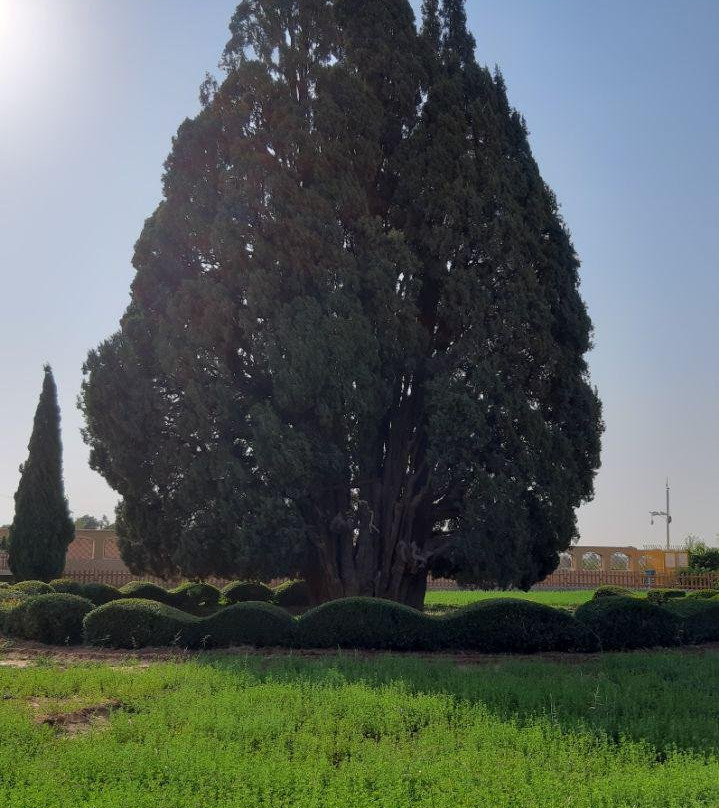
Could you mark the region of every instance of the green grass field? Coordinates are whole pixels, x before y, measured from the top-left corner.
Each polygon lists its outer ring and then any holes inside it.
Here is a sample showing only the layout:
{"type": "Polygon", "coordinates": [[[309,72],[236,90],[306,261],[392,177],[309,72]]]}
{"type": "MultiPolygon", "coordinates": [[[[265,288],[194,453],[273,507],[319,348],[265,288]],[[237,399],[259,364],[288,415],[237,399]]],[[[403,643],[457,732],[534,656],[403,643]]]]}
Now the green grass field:
{"type": "Polygon", "coordinates": [[[235,808],[370,808],[455,808],[560,808],[669,808],[719,805],[719,653],[658,652],[599,656],[588,661],[498,660],[476,666],[398,657],[363,658],[352,654],[320,658],[203,655],[189,662],[158,663],[145,667],[130,663],[53,666],[46,663],[22,669],[0,668],[0,805],[4,808],[235,808]],[[72,734],[37,721],[39,716],[113,702],[122,704],[85,731],[72,734]]]}
{"type": "Polygon", "coordinates": [[[518,591],[447,590],[436,590],[427,592],[425,599],[425,606],[428,611],[445,611],[451,608],[458,608],[480,600],[507,597],[529,600],[555,607],[574,608],[591,599],[595,590],[579,590],[569,591],[547,590],[526,592],[518,591]]]}

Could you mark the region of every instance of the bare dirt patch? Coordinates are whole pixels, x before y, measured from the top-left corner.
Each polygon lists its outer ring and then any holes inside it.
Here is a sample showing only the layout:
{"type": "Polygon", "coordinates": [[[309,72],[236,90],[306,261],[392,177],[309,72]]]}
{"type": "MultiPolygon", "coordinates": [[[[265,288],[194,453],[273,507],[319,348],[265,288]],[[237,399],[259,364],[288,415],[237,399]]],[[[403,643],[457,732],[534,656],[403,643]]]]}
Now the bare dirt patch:
{"type": "MultiPolygon", "coordinates": [[[[45,663],[62,667],[85,663],[103,663],[129,672],[144,669],[157,662],[184,662],[210,653],[214,657],[229,656],[245,656],[260,657],[267,660],[284,657],[292,657],[304,659],[318,659],[338,656],[372,659],[388,655],[442,662],[453,662],[462,667],[491,664],[495,665],[512,660],[539,660],[569,664],[576,664],[598,659],[602,654],[555,652],[531,654],[488,654],[476,652],[398,652],[363,650],[263,648],[245,646],[205,651],[160,647],[143,648],[132,651],[82,646],[67,647],[61,646],[52,646],[22,641],[0,649],[0,667],[24,668],[45,663]]],[[[708,652],[719,652],[719,643],[708,643],[703,645],[653,649],[659,651],[696,655],[701,655],[708,652]]],[[[641,655],[648,653],[648,649],[623,652],[624,654],[641,655]]]]}
{"type": "Polygon", "coordinates": [[[146,668],[151,662],[166,661],[182,661],[197,655],[198,652],[175,648],[144,648],[131,651],[83,646],[52,646],[25,641],[13,641],[0,650],[0,667],[25,668],[39,664],[46,663],[62,667],[67,665],[98,662],[129,669],[146,668]]]}
{"type": "Polygon", "coordinates": [[[37,715],[33,718],[36,724],[50,726],[58,733],[73,736],[91,729],[107,725],[110,713],[115,710],[120,709],[124,706],[119,700],[111,700],[103,703],[88,706],[69,712],[55,712],[37,715]]]}

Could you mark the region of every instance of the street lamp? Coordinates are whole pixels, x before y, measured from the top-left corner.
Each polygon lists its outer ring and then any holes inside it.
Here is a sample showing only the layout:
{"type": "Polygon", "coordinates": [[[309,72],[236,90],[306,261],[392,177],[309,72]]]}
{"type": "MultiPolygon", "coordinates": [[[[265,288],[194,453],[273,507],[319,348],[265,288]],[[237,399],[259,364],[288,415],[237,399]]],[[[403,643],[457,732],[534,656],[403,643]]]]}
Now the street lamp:
{"type": "Polygon", "coordinates": [[[662,517],[666,519],[666,547],[668,551],[670,548],[670,526],[672,519],[670,512],[670,490],[668,478],[667,477],[666,488],[666,511],[650,511],[651,523],[653,526],[654,522],[654,517],[662,517]]]}

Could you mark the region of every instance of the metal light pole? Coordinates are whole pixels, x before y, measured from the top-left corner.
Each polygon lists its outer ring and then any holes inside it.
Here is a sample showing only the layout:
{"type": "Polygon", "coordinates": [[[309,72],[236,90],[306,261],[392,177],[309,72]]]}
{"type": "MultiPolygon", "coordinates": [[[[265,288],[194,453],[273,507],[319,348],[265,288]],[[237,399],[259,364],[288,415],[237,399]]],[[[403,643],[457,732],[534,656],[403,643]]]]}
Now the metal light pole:
{"type": "Polygon", "coordinates": [[[670,512],[670,490],[668,478],[667,477],[666,486],[666,511],[650,511],[651,523],[653,526],[654,522],[654,517],[662,517],[666,519],[666,547],[668,551],[670,548],[670,526],[672,519],[670,512]]]}

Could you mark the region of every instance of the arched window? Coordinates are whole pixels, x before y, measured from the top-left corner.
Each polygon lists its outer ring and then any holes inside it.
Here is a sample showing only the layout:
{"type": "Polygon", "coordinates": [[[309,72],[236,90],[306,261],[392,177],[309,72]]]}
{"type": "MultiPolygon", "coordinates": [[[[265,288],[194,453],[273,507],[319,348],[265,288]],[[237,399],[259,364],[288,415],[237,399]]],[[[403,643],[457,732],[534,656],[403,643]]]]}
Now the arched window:
{"type": "Polygon", "coordinates": [[[602,558],[600,554],[594,551],[590,551],[583,554],[581,558],[581,569],[586,570],[600,570],[602,565],[602,558]]]}
{"type": "Polygon", "coordinates": [[[611,554],[610,563],[610,569],[618,571],[628,571],[630,568],[630,558],[626,553],[620,552],[615,552],[611,554]]]}
{"type": "Polygon", "coordinates": [[[573,569],[573,559],[571,553],[567,552],[563,552],[559,554],[559,564],[558,568],[560,571],[565,570],[569,570],[573,569]]]}

